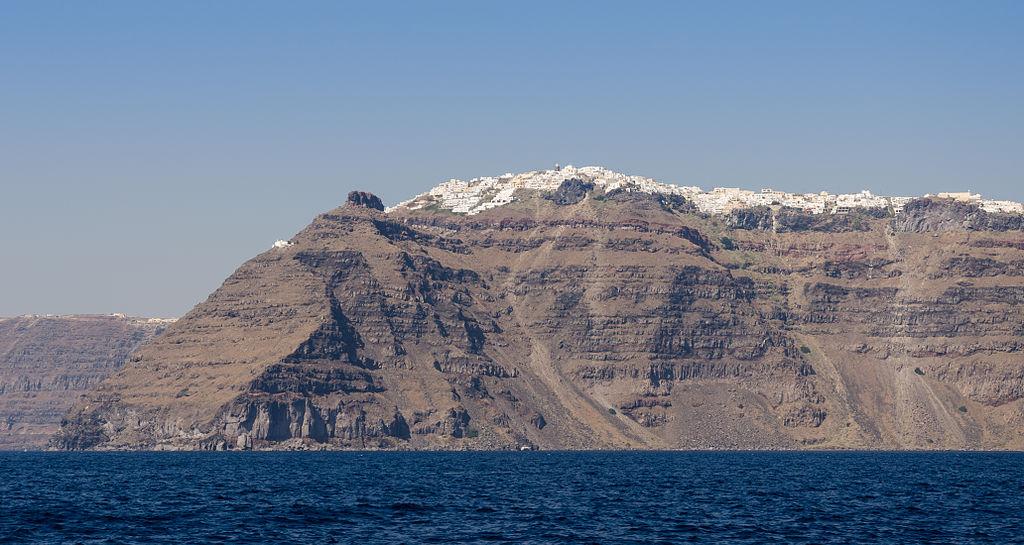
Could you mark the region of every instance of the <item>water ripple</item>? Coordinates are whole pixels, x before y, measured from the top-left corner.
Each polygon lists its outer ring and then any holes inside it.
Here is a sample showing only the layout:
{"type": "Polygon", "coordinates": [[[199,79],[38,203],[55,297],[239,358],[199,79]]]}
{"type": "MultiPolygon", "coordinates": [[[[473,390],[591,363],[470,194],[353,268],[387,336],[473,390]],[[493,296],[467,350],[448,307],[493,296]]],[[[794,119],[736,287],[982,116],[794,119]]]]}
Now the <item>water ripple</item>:
{"type": "Polygon", "coordinates": [[[710,543],[1024,543],[1024,455],[1005,453],[525,453],[0,453],[0,543],[162,544],[263,543],[710,543]]]}

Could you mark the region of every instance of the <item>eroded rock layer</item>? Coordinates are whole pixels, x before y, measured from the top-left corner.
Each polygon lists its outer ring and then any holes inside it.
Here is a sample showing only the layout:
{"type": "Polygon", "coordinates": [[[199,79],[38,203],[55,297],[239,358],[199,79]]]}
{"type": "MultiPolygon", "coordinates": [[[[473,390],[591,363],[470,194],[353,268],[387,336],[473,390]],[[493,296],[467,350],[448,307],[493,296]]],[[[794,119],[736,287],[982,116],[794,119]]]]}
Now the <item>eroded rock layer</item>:
{"type": "Polygon", "coordinates": [[[318,218],[289,242],[246,263],[214,293],[73,408],[52,445],[59,448],[371,448],[454,449],[743,448],[1021,448],[1024,415],[1024,239],[1018,221],[944,202],[915,202],[897,219],[882,210],[819,217],[776,207],[713,217],[701,215],[683,197],[600,189],[570,178],[553,193],[523,191],[509,204],[468,217],[426,207],[382,212],[377,199],[365,194],[318,218]]]}
{"type": "Polygon", "coordinates": [[[143,319],[105,315],[83,316],[28,316],[0,319],[0,450],[43,448],[58,428],[63,415],[79,397],[122,367],[130,352],[163,330],[170,321],[143,319]]]}

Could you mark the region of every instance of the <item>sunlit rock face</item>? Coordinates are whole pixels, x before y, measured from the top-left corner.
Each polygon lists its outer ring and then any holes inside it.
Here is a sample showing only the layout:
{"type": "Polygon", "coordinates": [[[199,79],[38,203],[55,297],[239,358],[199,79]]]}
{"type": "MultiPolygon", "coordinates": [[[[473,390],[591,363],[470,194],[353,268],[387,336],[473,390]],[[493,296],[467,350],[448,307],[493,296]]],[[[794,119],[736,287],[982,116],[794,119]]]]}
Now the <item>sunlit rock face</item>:
{"type": "Polygon", "coordinates": [[[1021,448],[1024,410],[1024,246],[1018,217],[953,197],[876,206],[817,213],[775,202],[717,213],[703,212],[689,190],[597,168],[568,168],[446,184],[384,212],[364,195],[319,217],[287,242],[247,261],[212,295],[164,333],[132,354],[129,364],[76,404],[52,444],[55,448],[140,449],[385,448],[389,449],[820,448],[1021,448]]]}

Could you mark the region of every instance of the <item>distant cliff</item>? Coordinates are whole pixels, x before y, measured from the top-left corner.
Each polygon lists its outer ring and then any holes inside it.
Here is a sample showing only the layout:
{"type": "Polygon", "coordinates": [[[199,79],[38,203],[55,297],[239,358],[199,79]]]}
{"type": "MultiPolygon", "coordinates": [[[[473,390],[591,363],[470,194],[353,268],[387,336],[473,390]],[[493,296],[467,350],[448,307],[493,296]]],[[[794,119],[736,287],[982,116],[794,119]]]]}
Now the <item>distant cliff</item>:
{"type": "Polygon", "coordinates": [[[52,446],[69,449],[393,448],[397,449],[808,448],[1022,449],[1024,442],[1024,238],[1018,216],[986,213],[977,206],[948,199],[910,201],[902,212],[868,208],[818,216],[777,205],[705,216],[684,196],[622,184],[601,186],[577,172],[553,189],[491,187],[487,208],[456,195],[444,209],[431,196],[384,213],[372,195],[356,193],[346,205],[321,215],[296,236],[244,264],[215,292],[72,408],[52,446]],[[452,207],[472,207],[475,215],[452,213],[452,207]]]}
{"type": "Polygon", "coordinates": [[[168,322],[106,315],[82,316],[30,316],[0,319],[0,450],[43,448],[59,426],[61,417],[81,395],[121,368],[130,352],[163,330],[168,322]]]}

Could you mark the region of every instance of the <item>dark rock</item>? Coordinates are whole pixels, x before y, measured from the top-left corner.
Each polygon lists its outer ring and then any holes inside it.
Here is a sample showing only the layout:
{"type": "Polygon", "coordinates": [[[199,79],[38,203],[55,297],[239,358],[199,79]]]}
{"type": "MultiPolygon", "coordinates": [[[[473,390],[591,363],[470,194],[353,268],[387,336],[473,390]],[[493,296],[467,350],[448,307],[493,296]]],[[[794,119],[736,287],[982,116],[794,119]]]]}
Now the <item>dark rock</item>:
{"type": "Polygon", "coordinates": [[[840,214],[827,213],[823,214],[815,214],[799,209],[783,207],[775,211],[766,206],[754,207],[734,210],[725,216],[726,225],[731,228],[768,231],[773,229],[779,233],[812,231],[817,232],[839,232],[866,231],[871,228],[872,220],[890,216],[886,208],[859,208],[840,214]]]}
{"type": "Polygon", "coordinates": [[[725,218],[726,224],[731,228],[735,228],[747,230],[771,230],[773,225],[773,216],[772,211],[769,207],[763,206],[739,209],[732,210],[725,218]]]}
{"type": "Polygon", "coordinates": [[[374,194],[367,192],[357,191],[353,191],[348,194],[347,200],[347,204],[354,206],[358,206],[384,211],[385,208],[381,200],[374,194]]]}
{"type": "Polygon", "coordinates": [[[576,204],[582,201],[590,191],[594,190],[594,184],[575,178],[564,180],[556,190],[544,198],[552,201],[556,204],[564,206],[576,204]]]}
{"type": "Polygon", "coordinates": [[[844,214],[812,214],[802,210],[791,208],[782,208],[775,213],[775,230],[780,233],[810,231],[832,233],[867,231],[871,229],[873,219],[884,217],[889,213],[884,209],[856,209],[844,214]]]}
{"type": "Polygon", "coordinates": [[[696,213],[697,209],[695,204],[681,195],[669,194],[669,195],[657,193],[653,195],[664,210],[685,213],[696,213]]]}
{"type": "Polygon", "coordinates": [[[978,204],[946,199],[921,198],[908,202],[899,216],[893,220],[893,231],[900,232],[923,233],[927,232],[934,233],[963,230],[972,231],[1011,231],[1024,230],[1024,215],[1018,214],[986,213],[978,204]]]}
{"type": "Polygon", "coordinates": [[[445,419],[442,424],[441,428],[450,435],[455,438],[462,438],[466,436],[471,417],[464,407],[457,407],[449,410],[445,419]]]}
{"type": "Polygon", "coordinates": [[[388,426],[386,431],[389,436],[401,439],[410,439],[411,435],[409,425],[401,413],[396,408],[395,413],[391,422],[388,426]]]}

